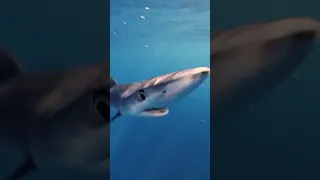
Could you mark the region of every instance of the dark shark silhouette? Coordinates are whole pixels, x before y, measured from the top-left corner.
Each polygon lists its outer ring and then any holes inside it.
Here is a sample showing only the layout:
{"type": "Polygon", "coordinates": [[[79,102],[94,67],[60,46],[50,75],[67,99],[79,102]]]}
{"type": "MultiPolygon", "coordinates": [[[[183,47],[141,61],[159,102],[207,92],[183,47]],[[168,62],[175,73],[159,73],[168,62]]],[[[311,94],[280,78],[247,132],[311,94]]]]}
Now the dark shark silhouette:
{"type": "Polygon", "coordinates": [[[228,117],[244,107],[248,105],[258,98],[270,92],[274,89],[301,64],[307,55],[319,39],[320,31],[320,22],[309,18],[290,18],[242,26],[211,34],[211,97],[213,110],[211,114],[213,121],[219,121],[223,118],[228,117]]]}
{"type": "Polygon", "coordinates": [[[16,150],[25,157],[25,162],[10,175],[6,180],[16,180],[37,169],[72,169],[91,172],[99,172],[109,174],[109,161],[110,157],[109,142],[109,129],[110,125],[109,112],[109,75],[108,71],[109,65],[108,61],[98,64],[90,66],[77,68],[63,72],[33,73],[25,73],[12,54],[4,49],[0,49],[0,139],[1,145],[16,150]]]}

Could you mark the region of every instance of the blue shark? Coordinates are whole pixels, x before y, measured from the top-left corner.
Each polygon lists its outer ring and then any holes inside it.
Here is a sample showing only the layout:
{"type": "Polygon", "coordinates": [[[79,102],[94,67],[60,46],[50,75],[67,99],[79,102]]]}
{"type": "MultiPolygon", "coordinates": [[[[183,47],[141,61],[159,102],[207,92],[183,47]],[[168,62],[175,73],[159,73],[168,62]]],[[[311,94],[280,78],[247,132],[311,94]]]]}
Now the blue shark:
{"type": "Polygon", "coordinates": [[[117,110],[117,114],[110,120],[112,121],[122,115],[130,116],[159,117],[167,115],[169,112],[168,106],[176,102],[185,97],[194,91],[206,80],[210,73],[210,68],[206,67],[199,67],[175,72],[156,77],[146,80],[129,84],[118,84],[115,79],[111,78],[110,81],[110,107],[117,110]]]}

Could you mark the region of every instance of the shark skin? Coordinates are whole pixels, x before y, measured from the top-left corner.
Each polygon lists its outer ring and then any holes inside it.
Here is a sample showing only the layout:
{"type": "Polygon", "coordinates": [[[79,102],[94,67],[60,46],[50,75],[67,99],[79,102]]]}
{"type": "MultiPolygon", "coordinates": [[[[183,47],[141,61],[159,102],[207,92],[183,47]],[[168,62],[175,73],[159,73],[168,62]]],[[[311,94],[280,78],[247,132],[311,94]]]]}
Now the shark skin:
{"type": "Polygon", "coordinates": [[[2,48],[0,52],[0,139],[1,147],[7,147],[17,152],[17,155],[23,156],[24,162],[14,171],[8,176],[6,180],[16,180],[20,179],[34,171],[45,170],[52,172],[67,169],[91,173],[96,172],[106,174],[105,180],[109,178],[110,140],[110,121],[109,116],[105,116],[106,112],[109,113],[109,101],[108,96],[110,87],[109,82],[110,77],[108,72],[109,64],[108,60],[102,63],[84,67],[78,67],[67,71],[61,72],[29,73],[24,71],[15,58],[9,51],[2,48]]]}
{"type": "Polygon", "coordinates": [[[185,97],[194,91],[206,80],[210,73],[210,68],[204,67],[199,67],[175,72],[152,78],[147,80],[130,84],[117,84],[115,80],[111,77],[110,86],[110,106],[117,110],[117,114],[110,120],[112,121],[122,115],[133,116],[158,117],[164,116],[169,113],[168,105],[176,102],[185,97]]]}
{"type": "Polygon", "coordinates": [[[241,26],[225,30],[211,34],[211,47],[210,54],[212,70],[211,87],[211,105],[213,108],[211,115],[213,122],[221,122],[222,119],[232,117],[245,107],[247,107],[253,102],[271,92],[302,63],[308,54],[319,40],[320,34],[320,22],[316,20],[308,18],[289,18],[241,26]]]}

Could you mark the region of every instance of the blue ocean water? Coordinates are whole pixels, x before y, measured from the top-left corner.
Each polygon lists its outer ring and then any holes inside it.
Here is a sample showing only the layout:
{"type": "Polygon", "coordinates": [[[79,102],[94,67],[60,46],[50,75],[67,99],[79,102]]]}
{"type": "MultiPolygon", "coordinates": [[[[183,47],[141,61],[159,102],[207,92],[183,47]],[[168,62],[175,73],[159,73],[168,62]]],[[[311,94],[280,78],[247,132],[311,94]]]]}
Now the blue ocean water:
{"type": "MultiPolygon", "coordinates": [[[[189,0],[185,1],[175,0],[164,0],[160,1],[150,0],[111,0],[110,31],[111,76],[119,83],[130,83],[143,80],[164,74],[185,69],[204,66],[210,67],[209,47],[210,9],[208,0],[189,0]]],[[[187,97],[169,107],[170,112],[167,116],[156,118],[122,117],[114,121],[111,126],[111,180],[118,180],[204,180],[208,180],[210,175],[210,82],[208,78],[201,87],[187,97]]]]}

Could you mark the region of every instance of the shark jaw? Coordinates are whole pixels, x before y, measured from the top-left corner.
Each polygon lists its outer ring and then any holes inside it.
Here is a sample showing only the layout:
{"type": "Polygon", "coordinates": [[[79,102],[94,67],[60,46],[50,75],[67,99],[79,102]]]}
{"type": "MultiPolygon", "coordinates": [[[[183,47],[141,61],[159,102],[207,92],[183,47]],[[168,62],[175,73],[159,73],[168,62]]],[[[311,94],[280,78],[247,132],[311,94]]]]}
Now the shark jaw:
{"type": "Polygon", "coordinates": [[[162,108],[150,108],[145,110],[141,112],[139,116],[155,117],[159,117],[167,115],[169,112],[169,111],[168,107],[164,107],[162,108]]]}

